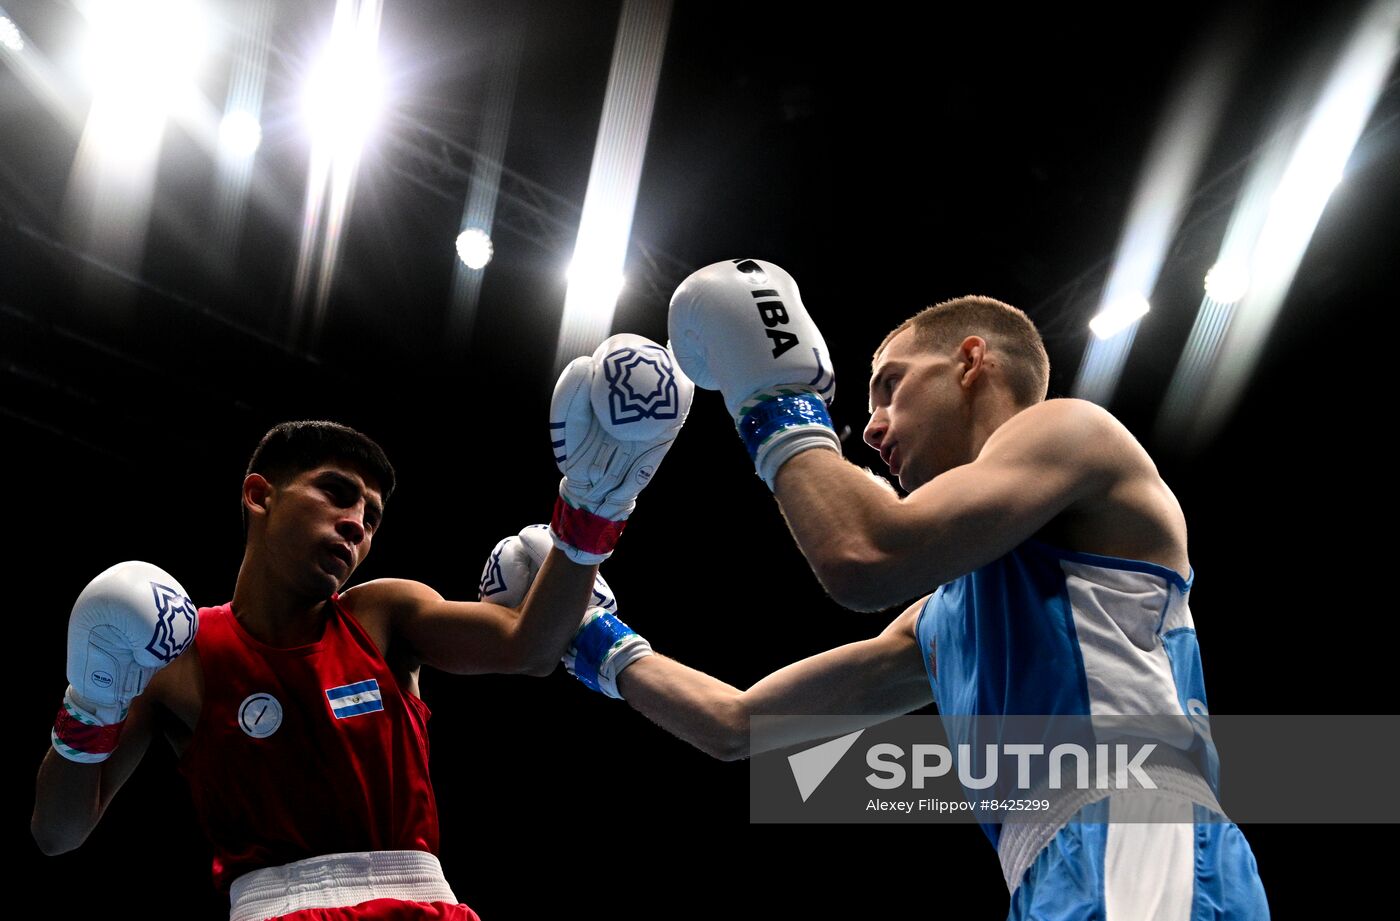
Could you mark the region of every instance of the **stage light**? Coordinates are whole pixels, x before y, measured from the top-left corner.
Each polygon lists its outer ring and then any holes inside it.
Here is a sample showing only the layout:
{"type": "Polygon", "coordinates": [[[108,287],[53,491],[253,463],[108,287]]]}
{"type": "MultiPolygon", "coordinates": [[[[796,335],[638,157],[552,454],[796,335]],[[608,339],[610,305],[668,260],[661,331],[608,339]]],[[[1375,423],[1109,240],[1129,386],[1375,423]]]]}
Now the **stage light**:
{"type": "Polygon", "coordinates": [[[308,80],[303,100],[305,117],[314,142],[325,145],[338,153],[358,150],[369,136],[376,124],[383,100],[382,81],[372,45],[368,46],[356,34],[340,39],[334,39],[312,71],[308,80]]]}
{"type": "Polygon", "coordinates": [[[257,151],[262,139],[262,131],[258,119],[253,115],[245,111],[230,111],[223,117],[220,127],[219,138],[222,149],[229,155],[235,158],[249,158],[257,151]]]}
{"type": "Polygon", "coordinates": [[[203,4],[189,0],[127,0],[123,2],[89,3],[82,8],[88,20],[85,63],[94,94],[84,135],[85,156],[93,156],[127,176],[146,173],[157,154],[167,117],[191,90],[205,53],[206,21],[203,4]]]}
{"type": "Polygon", "coordinates": [[[1249,275],[1246,266],[1239,262],[1219,262],[1208,271],[1204,281],[1206,295],[1219,303],[1232,304],[1242,299],[1249,287],[1249,275]]]}
{"type": "Polygon", "coordinates": [[[294,327],[301,323],[302,312],[309,303],[312,310],[311,339],[314,346],[324,322],[344,231],[347,224],[363,145],[377,117],[382,100],[382,81],[376,57],[383,0],[337,0],[328,42],[306,85],[303,103],[312,138],[301,238],[293,283],[294,327]]]}
{"type": "Polygon", "coordinates": [[[490,237],[485,231],[475,228],[470,228],[461,232],[456,239],[456,251],[461,261],[467,268],[477,270],[483,269],[491,260],[494,252],[493,244],[490,237]]]}
{"type": "Polygon", "coordinates": [[[127,105],[158,104],[163,110],[176,93],[183,91],[197,75],[204,58],[207,39],[207,23],[203,4],[192,0],[127,0],[123,2],[90,3],[83,8],[88,20],[87,51],[86,57],[89,80],[100,95],[129,97],[127,105]]]}
{"type": "Polygon", "coordinates": [[[610,271],[603,267],[596,266],[589,260],[576,257],[571,263],[566,273],[570,291],[577,292],[579,296],[599,304],[614,305],[626,282],[625,276],[622,272],[610,271]]]}
{"type": "Polygon", "coordinates": [[[1150,311],[1150,305],[1147,299],[1141,295],[1125,295],[1106,305],[1102,309],[1090,322],[1090,328],[1100,340],[1106,340],[1125,329],[1150,311]]]}
{"type": "Polygon", "coordinates": [[[1191,76],[1175,89],[1156,130],[1132,198],[1109,275],[1099,296],[1099,304],[1110,309],[1090,323],[1098,338],[1090,342],[1083,356],[1072,393],[1077,397],[1108,406],[1120,383],[1136,334],[1135,320],[1148,310],[1145,298],[1154,291],[1219,122],[1237,59],[1221,32],[1195,54],[1187,72],[1191,76]]]}
{"type": "Polygon", "coordinates": [[[0,46],[17,53],[23,51],[25,46],[22,35],[14,22],[6,16],[0,16],[0,46]]]}
{"type": "Polygon", "coordinates": [[[555,370],[561,369],[576,356],[590,353],[610,332],[622,280],[670,19],[670,3],[634,2],[623,3],[585,197],[573,253],[555,357],[555,370]]]}

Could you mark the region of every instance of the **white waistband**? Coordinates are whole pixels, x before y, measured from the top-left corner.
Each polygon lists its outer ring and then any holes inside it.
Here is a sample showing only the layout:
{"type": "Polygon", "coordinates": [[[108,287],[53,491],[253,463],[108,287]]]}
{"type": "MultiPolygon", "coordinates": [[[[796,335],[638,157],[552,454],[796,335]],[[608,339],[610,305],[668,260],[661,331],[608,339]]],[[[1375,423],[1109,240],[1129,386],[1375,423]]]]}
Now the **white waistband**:
{"type": "Polygon", "coordinates": [[[1223,810],[1196,765],[1177,749],[1163,745],[1154,750],[1144,761],[1142,768],[1158,788],[1154,790],[1139,786],[1117,789],[1117,772],[1111,772],[1110,788],[1060,792],[1051,798],[1034,791],[1027,799],[1049,799],[1052,805],[1044,820],[1031,822],[1003,822],[998,840],[998,854],[1009,891],[1014,892],[1026,870],[1049,842],[1083,807],[1112,796],[1117,803],[1119,797],[1153,797],[1185,804],[1199,804],[1222,816],[1223,810]]]}
{"type": "Polygon", "coordinates": [[[409,850],[331,854],[248,872],[232,882],[230,921],[259,921],[305,909],[353,906],[376,898],[390,898],[408,901],[457,903],[435,855],[423,851],[409,850]]]}

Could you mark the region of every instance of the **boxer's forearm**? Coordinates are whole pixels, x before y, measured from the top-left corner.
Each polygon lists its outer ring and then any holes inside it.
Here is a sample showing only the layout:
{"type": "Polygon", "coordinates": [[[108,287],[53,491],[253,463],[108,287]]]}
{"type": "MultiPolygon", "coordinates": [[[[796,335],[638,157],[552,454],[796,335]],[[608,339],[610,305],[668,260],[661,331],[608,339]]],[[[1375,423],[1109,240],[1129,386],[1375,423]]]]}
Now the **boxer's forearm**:
{"type": "Polygon", "coordinates": [[[651,655],[636,661],[618,675],[618,689],[629,704],[665,729],[716,758],[731,760],[828,737],[835,732],[863,728],[929,704],[933,698],[911,627],[920,607],[915,605],[877,636],[824,651],[776,670],[743,691],[662,655],[651,655]],[[825,715],[823,721],[774,719],[755,740],[750,727],[754,716],[787,717],[796,715],[825,715]]]}
{"type": "Polygon", "coordinates": [[[31,832],[41,851],[48,855],[64,853],[81,845],[97,824],[114,795],[124,784],[146,753],[153,735],[153,704],[148,692],[134,699],[123,725],[119,743],[108,759],[98,763],[78,763],[65,758],[52,748],[48,750],[38,772],[35,805],[31,820],[31,832]]]}
{"type": "Polygon", "coordinates": [[[543,675],[552,672],[567,649],[592,597],[597,565],[587,566],[572,562],[561,552],[551,551],[545,560],[521,608],[521,614],[515,628],[513,639],[525,666],[520,670],[528,674],[543,675]]]}
{"type": "Polygon", "coordinates": [[[879,479],[826,451],[810,450],[794,456],[779,471],[775,492],[801,549],[833,596],[846,607],[872,611],[916,597],[1006,554],[1077,503],[1100,502],[1112,487],[1131,483],[1138,474],[1124,457],[1130,435],[1098,406],[1078,400],[1050,400],[1016,413],[990,436],[973,461],[955,466],[917,487],[902,499],[879,479]]]}
{"type": "Polygon", "coordinates": [[[894,491],[832,451],[810,449],[792,458],[780,469],[775,484],[775,495],[797,544],[823,586],[837,602],[848,608],[871,611],[885,608],[906,599],[885,597],[883,572],[901,538],[899,534],[900,500],[894,491]]]}
{"type": "Polygon", "coordinates": [[[104,764],[81,764],[69,761],[50,748],[41,763],[36,784],[36,798],[31,823],[31,832],[40,850],[50,856],[73,850],[85,840],[100,816],[100,793],[104,764]]]}
{"type": "Polygon", "coordinates": [[[739,689],[663,655],[650,655],[637,660],[618,676],[618,689],[630,705],[662,728],[710,756],[723,760],[736,760],[748,756],[748,713],[739,689]]]}

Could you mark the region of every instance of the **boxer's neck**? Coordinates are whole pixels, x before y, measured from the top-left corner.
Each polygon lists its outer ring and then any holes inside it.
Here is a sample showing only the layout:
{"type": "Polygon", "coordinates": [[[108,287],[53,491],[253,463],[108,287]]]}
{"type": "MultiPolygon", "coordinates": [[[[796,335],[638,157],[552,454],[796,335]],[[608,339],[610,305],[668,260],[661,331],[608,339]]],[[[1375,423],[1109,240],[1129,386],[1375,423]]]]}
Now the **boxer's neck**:
{"type": "Polygon", "coordinates": [[[273,568],[259,564],[258,554],[249,546],[240,569],[232,602],[233,613],[240,623],[253,637],[270,646],[287,648],[314,643],[321,638],[328,610],[329,598],[317,598],[282,582],[273,568]]]}

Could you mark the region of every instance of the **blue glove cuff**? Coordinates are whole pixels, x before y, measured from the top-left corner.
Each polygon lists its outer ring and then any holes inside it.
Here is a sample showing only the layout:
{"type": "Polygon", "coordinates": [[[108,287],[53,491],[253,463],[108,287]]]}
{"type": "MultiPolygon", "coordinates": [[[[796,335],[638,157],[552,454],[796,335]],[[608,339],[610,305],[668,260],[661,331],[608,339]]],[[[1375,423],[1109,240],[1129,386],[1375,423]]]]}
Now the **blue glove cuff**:
{"type": "Polygon", "coordinates": [[[736,424],[739,433],[752,460],[756,463],[763,445],[779,433],[795,427],[817,425],[832,429],[832,422],[824,401],[812,391],[802,391],[761,396],[759,401],[742,409],[736,424]]]}
{"type": "Polygon", "coordinates": [[[605,693],[599,683],[599,672],[608,653],[620,642],[636,632],[609,612],[588,620],[576,635],[574,643],[575,647],[574,673],[579,680],[593,691],[605,693]]]}

